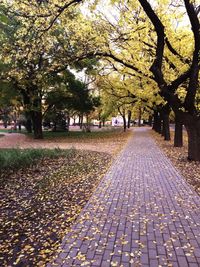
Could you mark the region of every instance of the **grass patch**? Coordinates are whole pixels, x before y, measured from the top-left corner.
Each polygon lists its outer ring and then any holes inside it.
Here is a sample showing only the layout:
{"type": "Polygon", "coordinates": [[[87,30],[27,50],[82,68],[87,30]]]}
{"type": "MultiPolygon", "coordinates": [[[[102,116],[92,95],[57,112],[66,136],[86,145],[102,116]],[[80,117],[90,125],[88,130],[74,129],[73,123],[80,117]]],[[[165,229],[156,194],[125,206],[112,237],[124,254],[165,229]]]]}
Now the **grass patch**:
{"type": "Polygon", "coordinates": [[[27,131],[24,129],[23,128],[20,132],[18,129],[16,130],[9,128],[3,128],[5,129],[0,129],[0,133],[14,133],[27,134],[27,131]]]}
{"type": "MultiPolygon", "coordinates": [[[[113,134],[118,134],[123,132],[123,129],[121,128],[112,128],[100,129],[96,128],[95,131],[93,128],[91,132],[75,131],[63,132],[43,131],[43,135],[44,139],[50,140],[55,139],[80,139],[93,139],[104,138],[108,138],[113,136],[113,134]]],[[[28,136],[33,138],[34,137],[33,133],[29,133],[24,129],[20,130],[22,131],[17,130],[13,130],[6,128],[8,129],[0,129],[0,133],[19,133],[24,134],[28,136]]]]}
{"type": "Polygon", "coordinates": [[[0,133],[1,132],[7,133],[11,130],[7,128],[5,129],[0,129],[0,133]]]}
{"type": "Polygon", "coordinates": [[[64,137],[74,139],[90,139],[112,137],[113,135],[113,134],[122,132],[122,129],[118,129],[112,128],[114,129],[107,129],[103,131],[96,131],[88,132],[76,131],[62,132],[58,132],[44,131],[43,134],[45,139],[50,139],[57,138],[61,137],[62,139],[64,137]]]}
{"type": "Polygon", "coordinates": [[[49,158],[54,158],[62,156],[72,152],[72,150],[62,150],[57,148],[55,149],[1,149],[0,152],[0,162],[1,170],[10,169],[20,169],[20,168],[29,166],[33,164],[37,161],[46,157],[49,158]]]}

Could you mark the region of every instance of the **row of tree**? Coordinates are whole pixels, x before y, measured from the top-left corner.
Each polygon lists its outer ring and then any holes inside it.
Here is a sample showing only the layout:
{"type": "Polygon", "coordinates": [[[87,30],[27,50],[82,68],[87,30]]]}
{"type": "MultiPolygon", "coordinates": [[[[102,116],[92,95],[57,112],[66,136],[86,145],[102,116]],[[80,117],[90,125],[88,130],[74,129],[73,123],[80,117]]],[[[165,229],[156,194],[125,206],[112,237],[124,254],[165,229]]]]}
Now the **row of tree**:
{"type": "Polygon", "coordinates": [[[175,115],[176,127],[176,145],[181,145],[181,133],[182,125],[185,125],[188,135],[189,146],[188,147],[188,158],[192,160],[200,160],[200,116],[199,95],[200,39],[200,23],[199,19],[200,11],[200,6],[197,1],[191,1],[187,0],[179,1],[155,1],[151,5],[150,1],[142,0],[136,1],[113,1],[117,9],[117,16],[113,19],[102,18],[107,25],[108,32],[110,32],[109,41],[105,50],[100,49],[95,54],[108,58],[119,72],[126,74],[132,77],[134,90],[131,91],[135,98],[137,86],[147,94],[153,94],[155,98],[151,98],[147,97],[148,102],[154,103],[154,120],[156,124],[158,118],[162,117],[165,134],[165,140],[169,139],[169,129],[168,125],[170,109],[172,109],[175,115]],[[161,105],[156,105],[157,92],[163,101],[161,105]]]}
{"type": "MultiPolygon", "coordinates": [[[[27,115],[30,116],[36,138],[42,137],[41,129],[43,110],[49,98],[49,106],[53,106],[51,101],[56,99],[60,91],[62,100],[59,104],[67,102],[67,108],[72,110],[72,103],[80,109],[81,103],[75,100],[77,94],[75,88],[77,84],[72,86],[70,90],[71,75],[69,70],[73,68],[91,71],[92,75],[97,76],[96,85],[101,91],[100,95],[103,103],[99,109],[99,117],[105,118],[114,105],[125,119],[125,111],[134,112],[134,108],[140,113],[144,110],[154,117],[155,128],[159,128],[159,118],[162,117],[165,140],[169,139],[169,115],[171,108],[175,115],[176,126],[180,133],[183,123],[187,130],[189,142],[188,157],[192,160],[200,160],[199,74],[200,44],[200,24],[199,20],[200,8],[198,1],[184,0],[167,0],[157,1],[137,0],[138,1],[116,0],[109,1],[102,9],[100,1],[64,0],[59,3],[55,0],[30,2],[26,0],[22,2],[17,0],[8,2],[2,0],[1,11],[1,81],[13,85],[22,98],[27,115]],[[67,86],[67,93],[62,89],[67,86]]],[[[98,101],[90,99],[93,104],[98,101]]],[[[178,142],[182,139],[176,135],[178,142]]]]}

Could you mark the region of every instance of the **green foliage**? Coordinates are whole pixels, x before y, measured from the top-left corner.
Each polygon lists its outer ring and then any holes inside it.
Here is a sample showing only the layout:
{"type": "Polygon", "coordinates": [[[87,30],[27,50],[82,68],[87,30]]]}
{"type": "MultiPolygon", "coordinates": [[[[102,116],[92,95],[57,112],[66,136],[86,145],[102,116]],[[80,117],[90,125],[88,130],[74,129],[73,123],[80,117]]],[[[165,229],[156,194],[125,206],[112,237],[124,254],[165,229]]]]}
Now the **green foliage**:
{"type": "Polygon", "coordinates": [[[53,150],[47,149],[1,149],[0,152],[0,160],[1,172],[3,172],[7,169],[11,169],[15,170],[20,168],[29,166],[33,164],[37,161],[44,158],[44,157],[51,158],[55,158],[61,156],[67,155],[73,151],[71,150],[66,150],[66,151],[58,149],[51,149],[53,150]]]}

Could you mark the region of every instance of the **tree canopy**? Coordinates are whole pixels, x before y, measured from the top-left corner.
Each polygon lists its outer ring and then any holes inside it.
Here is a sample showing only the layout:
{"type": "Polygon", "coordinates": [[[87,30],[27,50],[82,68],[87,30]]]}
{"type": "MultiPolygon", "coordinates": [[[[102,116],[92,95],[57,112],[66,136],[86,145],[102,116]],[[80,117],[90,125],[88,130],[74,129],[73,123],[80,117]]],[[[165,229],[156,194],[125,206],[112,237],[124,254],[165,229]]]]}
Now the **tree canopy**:
{"type": "Polygon", "coordinates": [[[42,138],[42,123],[45,98],[51,107],[51,100],[61,97],[63,103],[68,99],[67,109],[73,109],[75,105],[79,110],[83,110],[96,99],[82,97],[85,102],[82,108],[82,102],[77,100],[81,87],[82,92],[86,92],[80,82],[75,79],[66,85],[65,75],[72,69],[81,70],[98,79],[95,85],[103,90],[101,109],[105,106],[102,101],[116,103],[115,107],[125,106],[129,109],[143,108],[151,114],[156,110],[166,113],[166,105],[173,110],[177,121],[186,126],[189,139],[189,158],[200,160],[200,154],[195,148],[200,146],[200,101],[199,86],[200,30],[200,7],[198,1],[182,0],[175,1],[171,0],[153,1],[142,0],[132,1],[123,0],[101,1],[62,0],[34,1],[12,1],[2,0],[0,7],[0,26],[1,30],[0,39],[1,44],[0,53],[0,67],[2,83],[12,83],[22,100],[27,118],[31,119],[36,138],[42,138]]]}

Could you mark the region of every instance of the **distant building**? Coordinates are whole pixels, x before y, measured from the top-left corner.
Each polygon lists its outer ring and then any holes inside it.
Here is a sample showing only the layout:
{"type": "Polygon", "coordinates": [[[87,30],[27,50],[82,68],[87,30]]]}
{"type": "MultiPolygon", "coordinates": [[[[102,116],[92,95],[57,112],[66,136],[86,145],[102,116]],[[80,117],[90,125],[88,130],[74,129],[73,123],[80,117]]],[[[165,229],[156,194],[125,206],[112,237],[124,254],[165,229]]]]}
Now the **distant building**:
{"type": "Polygon", "coordinates": [[[117,117],[112,117],[112,126],[123,126],[123,118],[120,116],[115,116],[117,117]]]}

